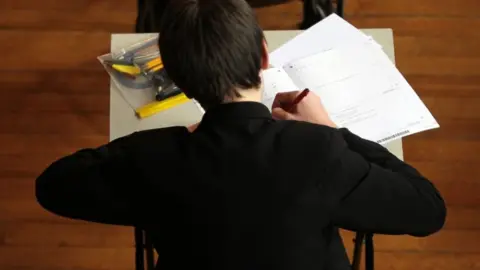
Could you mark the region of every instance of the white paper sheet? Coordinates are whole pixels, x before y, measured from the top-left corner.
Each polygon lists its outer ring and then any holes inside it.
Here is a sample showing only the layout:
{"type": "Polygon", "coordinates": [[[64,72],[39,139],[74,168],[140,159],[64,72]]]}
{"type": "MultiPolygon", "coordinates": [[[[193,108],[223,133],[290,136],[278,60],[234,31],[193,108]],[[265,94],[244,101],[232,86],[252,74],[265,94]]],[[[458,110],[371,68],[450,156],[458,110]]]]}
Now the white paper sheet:
{"type": "Polygon", "coordinates": [[[268,107],[270,111],[275,97],[277,93],[284,92],[294,91],[299,89],[293,82],[287,73],[283,69],[279,68],[271,68],[264,71],[262,75],[263,75],[263,82],[262,103],[268,107]]]}
{"type": "Polygon", "coordinates": [[[347,44],[358,44],[372,39],[347,22],[336,14],[332,14],[315,25],[306,30],[270,54],[270,63],[275,67],[281,67],[287,63],[319,52],[328,50],[347,44]]]}
{"type": "Polygon", "coordinates": [[[318,94],[334,122],[341,127],[346,127],[359,136],[382,144],[418,132],[438,127],[438,124],[415,92],[400,73],[379,48],[365,42],[361,46],[341,46],[300,59],[284,65],[284,69],[296,86],[303,88],[308,88],[318,94]]]}

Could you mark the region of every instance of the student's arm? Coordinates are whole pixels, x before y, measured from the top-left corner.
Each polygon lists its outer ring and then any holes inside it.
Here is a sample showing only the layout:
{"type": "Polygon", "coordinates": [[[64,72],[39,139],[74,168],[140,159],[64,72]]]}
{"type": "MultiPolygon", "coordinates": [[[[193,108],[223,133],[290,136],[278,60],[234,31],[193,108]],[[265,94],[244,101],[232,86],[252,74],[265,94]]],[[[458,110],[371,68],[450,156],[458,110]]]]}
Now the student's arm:
{"type": "Polygon", "coordinates": [[[345,129],[333,131],[331,143],[332,162],[327,166],[327,174],[319,184],[320,191],[327,200],[331,208],[332,221],[334,225],[348,230],[387,234],[408,234],[414,236],[425,236],[435,233],[443,227],[446,216],[446,210],[444,201],[432,183],[422,176],[417,170],[398,159],[385,148],[375,143],[362,139],[345,129]]]}
{"type": "Polygon", "coordinates": [[[137,225],[142,219],[142,209],[146,206],[142,203],[145,190],[143,186],[144,182],[137,170],[135,162],[131,155],[131,150],[137,141],[135,133],[95,149],[84,149],[60,159],[49,166],[38,178],[36,182],[36,197],[41,206],[58,215],[71,218],[103,223],[125,225],[137,225]]]}

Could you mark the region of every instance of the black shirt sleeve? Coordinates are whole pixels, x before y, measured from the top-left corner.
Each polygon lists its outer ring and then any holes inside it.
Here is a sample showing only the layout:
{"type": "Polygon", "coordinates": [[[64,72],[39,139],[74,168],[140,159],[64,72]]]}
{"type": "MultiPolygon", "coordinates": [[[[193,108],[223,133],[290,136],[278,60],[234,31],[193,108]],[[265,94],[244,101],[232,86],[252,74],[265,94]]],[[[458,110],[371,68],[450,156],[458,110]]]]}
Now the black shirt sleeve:
{"type": "Polygon", "coordinates": [[[332,220],[335,226],[354,231],[387,234],[408,234],[414,236],[425,236],[435,233],[443,227],[446,216],[445,203],[433,184],[412,167],[400,160],[379,144],[365,140],[344,129],[333,131],[331,146],[332,162],[327,166],[326,175],[319,183],[319,189],[330,207],[332,220]]]}
{"type": "Polygon", "coordinates": [[[60,159],[52,164],[36,179],[36,197],[41,206],[54,213],[66,217],[110,224],[127,225],[137,225],[142,222],[142,212],[145,205],[142,201],[142,179],[130,154],[128,146],[135,140],[135,133],[95,149],[84,149],[60,159]]]}

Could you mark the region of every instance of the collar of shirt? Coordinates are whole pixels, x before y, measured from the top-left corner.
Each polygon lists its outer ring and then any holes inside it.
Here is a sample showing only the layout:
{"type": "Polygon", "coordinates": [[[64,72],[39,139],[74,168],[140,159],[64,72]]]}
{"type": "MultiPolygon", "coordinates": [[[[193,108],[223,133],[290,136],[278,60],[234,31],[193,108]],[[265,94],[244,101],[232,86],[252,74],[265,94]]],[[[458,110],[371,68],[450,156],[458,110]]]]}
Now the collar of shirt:
{"type": "Polygon", "coordinates": [[[222,104],[209,109],[208,109],[203,117],[202,122],[207,123],[216,122],[231,121],[235,121],[243,119],[272,119],[272,115],[266,106],[261,103],[257,102],[246,101],[244,102],[237,102],[222,104]]]}

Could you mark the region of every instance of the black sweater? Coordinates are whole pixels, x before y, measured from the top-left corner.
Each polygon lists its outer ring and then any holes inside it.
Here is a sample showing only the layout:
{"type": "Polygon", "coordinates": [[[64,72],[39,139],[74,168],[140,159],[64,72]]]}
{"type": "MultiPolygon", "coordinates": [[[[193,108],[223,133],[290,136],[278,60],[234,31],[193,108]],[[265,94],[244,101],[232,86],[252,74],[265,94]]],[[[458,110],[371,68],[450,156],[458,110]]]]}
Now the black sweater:
{"type": "Polygon", "coordinates": [[[444,202],[435,187],[415,169],[398,159],[382,146],[360,138],[345,129],[336,129],[302,122],[273,120],[267,108],[259,103],[244,102],[222,105],[207,111],[198,129],[190,134],[184,126],[137,132],[95,149],[84,149],[55,162],[37,178],[36,192],[39,203],[48,210],[62,216],[102,223],[138,226],[153,232],[162,269],[290,269],[301,270],[338,269],[347,264],[345,253],[338,237],[337,227],[358,231],[387,234],[407,234],[415,236],[427,236],[441,229],[445,221],[446,211],[444,202]]]}

